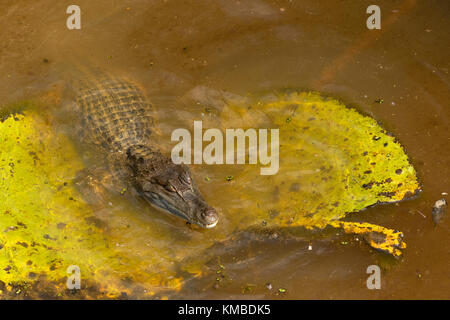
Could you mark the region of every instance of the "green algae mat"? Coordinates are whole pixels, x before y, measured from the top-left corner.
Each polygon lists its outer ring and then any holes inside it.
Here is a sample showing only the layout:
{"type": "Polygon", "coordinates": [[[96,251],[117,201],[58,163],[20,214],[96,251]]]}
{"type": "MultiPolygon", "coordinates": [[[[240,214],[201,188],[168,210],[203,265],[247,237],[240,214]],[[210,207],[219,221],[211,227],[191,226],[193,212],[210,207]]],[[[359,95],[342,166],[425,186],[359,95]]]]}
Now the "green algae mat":
{"type": "Polygon", "coordinates": [[[338,219],[378,203],[395,202],[411,197],[420,190],[415,171],[401,145],[372,118],[365,116],[335,100],[313,93],[291,93],[261,97],[238,102],[229,102],[220,119],[227,128],[258,126],[258,120],[280,130],[280,170],[274,176],[260,176],[258,165],[250,165],[234,170],[232,181],[220,179],[211,173],[210,189],[204,196],[221,211],[221,219],[217,227],[211,230],[190,229],[177,221],[157,213],[150,213],[150,218],[129,204],[126,193],[122,199],[110,202],[98,212],[84,200],[73,181],[83,164],[72,143],[65,135],[55,130],[51,118],[41,116],[31,109],[6,117],[0,123],[0,292],[2,298],[20,297],[43,298],[124,298],[163,298],[180,289],[189,277],[200,277],[206,272],[203,267],[206,258],[201,253],[218,241],[232,245],[231,235],[244,230],[274,228],[286,228],[323,229],[330,226],[349,233],[366,235],[369,246],[394,256],[400,256],[406,247],[402,232],[368,223],[344,222],[338,219]],[[81,290],[69,290],[66,282],[71,281],[73,265],[81,271],[81,290]],[[221,204],[213,202],[216,191],[222,193],[221,204]],[[237,119],[243,119],[243,126],[236,126],[237,119]]]}
{"type": "Polygon", "coordinates": [[[338,220],[350,213],[354,213],[375,204],[397,202],[411,197],[420,191],[416,173],[400,143],[390,134],[385,131],[374,119],[364,115],[334,99],[324,97],[318,93],[304,93],[273,94],[255,98],[248,98],[228,103],[223,112],[223,120],[231,124],[254,125],[256,119],[279,129],[280,143],[279,151],[280,169],[278,173],[272,176],[259,176],[254,168],[248,167],[234,177],[235,187],[229,190],[234,199],[241,199],[244,203],[248,198],[254,199],[256,206],[250,209],[252,214],[238,216],[241,220],[235,221],[235,225],[246,225],[245,221],[256,225],[261,224],[268,227],[284,227],[293,228],[300,226],[309,229],[321,229],[328,226],[341,229],[348,233],[365,235],[367,241],[372,247],[397,257],[401,255],[406,245],[403,241],[401,232],[368,223],[344,222],[338,220]],[[251,185],[272,186],[264,189],[251,187],[251,185]]]}

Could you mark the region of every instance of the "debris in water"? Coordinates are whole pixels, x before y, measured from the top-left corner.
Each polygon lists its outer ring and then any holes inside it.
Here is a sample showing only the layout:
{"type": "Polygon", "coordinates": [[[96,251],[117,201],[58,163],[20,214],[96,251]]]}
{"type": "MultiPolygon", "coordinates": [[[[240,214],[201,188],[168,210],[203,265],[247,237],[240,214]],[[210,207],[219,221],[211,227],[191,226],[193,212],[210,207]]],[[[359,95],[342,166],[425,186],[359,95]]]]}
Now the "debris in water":
{"type": "Polygon", "coordinates": [[[445,215],[447,207],[447,203],[445,199],[441,199],[437,201],[436,201],[433,207],[432,212],[432,218],[435,224],[435,226],[442,220],[445,215]]]}
{"type": "Polygon", "coordinates": [[[252,291],[253,287],[256,287],[256,285],[252,284],[248,284],[247,286],[242,289],[242,294],[246,294],[244,293],[252,291]]]}
{"type": "Polygon", "coordinates": [[[280,236],[275,232],[273,233],[268,237],[273,240],[274,240],[278,238],[280,236]]]}
{"type": "Polygon", "coordinates": [[[421,212],[420,210],[415,210],[424,218],[426,218],[426,215],[421,212]]]}

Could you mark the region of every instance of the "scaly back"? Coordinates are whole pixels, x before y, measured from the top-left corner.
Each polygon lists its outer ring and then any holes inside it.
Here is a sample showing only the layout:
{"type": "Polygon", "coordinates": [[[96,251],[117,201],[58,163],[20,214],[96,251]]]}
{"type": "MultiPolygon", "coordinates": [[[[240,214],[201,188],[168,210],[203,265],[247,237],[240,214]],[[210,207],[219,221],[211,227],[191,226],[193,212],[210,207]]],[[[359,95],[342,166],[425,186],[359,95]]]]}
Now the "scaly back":
{"type": "Polygon", "coordinates": [[[116,152],[125,153],[130,147],[140,145],[149,146],[150,139],[155,121],[152,115],[153,111],[151,106],[138,86],[123,78],[114,77],[104,73],[100,73],[94,76],[90,75],[85,79],[77,81],[76,90],[76,101],[81,113],[81,122],[86,140],[102,147],[110,152],[116,152]]]}

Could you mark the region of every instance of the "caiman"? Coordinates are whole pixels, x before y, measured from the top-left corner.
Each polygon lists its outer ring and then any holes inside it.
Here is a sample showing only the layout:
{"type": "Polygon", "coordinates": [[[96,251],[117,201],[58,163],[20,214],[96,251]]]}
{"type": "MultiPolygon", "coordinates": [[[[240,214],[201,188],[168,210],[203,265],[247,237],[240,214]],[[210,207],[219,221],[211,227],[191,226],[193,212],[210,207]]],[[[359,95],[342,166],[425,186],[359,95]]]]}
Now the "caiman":
{"type": "Polygon", "coordinates": [[[174,215],[205,228],[213,228],[217,223],[219,218],[216,210],[207,204],[195,184],[189,168],[185,165],[174,164],[170,158],[162,153],[152,140],[155,122],[152,113],[152,106],[138,85],[126,79],[100,72],[96,75],[87,77],[81,81],[74,81],[74,86],[77,106],[81,117],[81,129],[84,140],[93,145],[103,154],[109,163],[108,167],[116,173],[120,173],[119,177],[132,185],[141,197],[156,208],[174,215]]]}

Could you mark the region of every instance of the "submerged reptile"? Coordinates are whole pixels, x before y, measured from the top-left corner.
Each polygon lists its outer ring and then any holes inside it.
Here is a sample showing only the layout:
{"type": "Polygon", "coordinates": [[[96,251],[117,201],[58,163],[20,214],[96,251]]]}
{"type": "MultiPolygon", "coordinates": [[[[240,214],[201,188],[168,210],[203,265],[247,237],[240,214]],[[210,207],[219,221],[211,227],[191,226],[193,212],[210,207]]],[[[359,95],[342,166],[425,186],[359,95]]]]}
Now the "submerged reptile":
{"type": "Polygon", "coordinates": [[[169,157],[162,154],[152,141],[152,134],[155,122],[151,112],[152,107],[139,87],[126,79],[111,76],[107,74],[101,73],[93,78],[77,82],[76,87],[76,101],[81,117],[82,132],[84,140],[98,147],[104,154],[115,173],[119,173],[120,179],[128,180],[143,198],[156,208],[175,215],[205,228],[212,228],[218,223],[218,215],[216,210],[207,204],[196,187],[188,166],[174,164],[169,157]]]}

